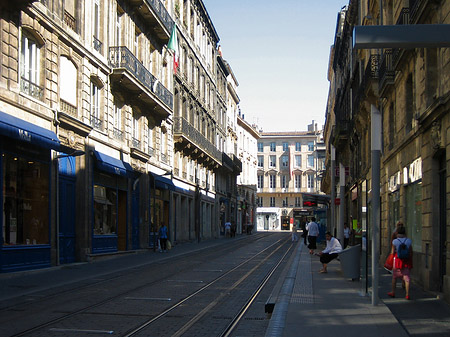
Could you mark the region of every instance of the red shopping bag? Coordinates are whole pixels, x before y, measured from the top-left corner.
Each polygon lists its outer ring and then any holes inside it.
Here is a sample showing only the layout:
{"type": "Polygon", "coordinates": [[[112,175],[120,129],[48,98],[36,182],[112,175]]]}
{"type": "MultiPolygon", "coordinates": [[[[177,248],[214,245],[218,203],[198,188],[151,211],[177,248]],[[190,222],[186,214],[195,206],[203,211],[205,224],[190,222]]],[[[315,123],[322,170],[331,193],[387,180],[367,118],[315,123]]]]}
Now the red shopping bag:
{"type": "Polygon", "coordinates": [[[394,255],[395,254],[389,254],[385,262],[384,267],[384,268],[388,270],[392,270],[393,269],[394,255]]]}

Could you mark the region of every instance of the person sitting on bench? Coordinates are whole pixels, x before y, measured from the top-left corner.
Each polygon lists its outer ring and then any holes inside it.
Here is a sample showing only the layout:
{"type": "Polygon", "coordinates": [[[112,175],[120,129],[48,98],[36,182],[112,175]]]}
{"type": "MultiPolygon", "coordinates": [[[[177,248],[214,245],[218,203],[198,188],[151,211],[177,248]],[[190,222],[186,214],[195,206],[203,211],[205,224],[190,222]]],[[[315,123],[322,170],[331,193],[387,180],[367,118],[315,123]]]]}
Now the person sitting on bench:
{"type": "Polygon", "coordinates": [[[330,231],[326,232],[326,247],[323,251],[318,254],[320,257],[320,261],[324,267],[318,272],[323,273],[327,273],[327,264],[332,261],[332,260],[337,258],[339,253],[342,252],[342,247],[339,241],[331,235],[330,231]]]}

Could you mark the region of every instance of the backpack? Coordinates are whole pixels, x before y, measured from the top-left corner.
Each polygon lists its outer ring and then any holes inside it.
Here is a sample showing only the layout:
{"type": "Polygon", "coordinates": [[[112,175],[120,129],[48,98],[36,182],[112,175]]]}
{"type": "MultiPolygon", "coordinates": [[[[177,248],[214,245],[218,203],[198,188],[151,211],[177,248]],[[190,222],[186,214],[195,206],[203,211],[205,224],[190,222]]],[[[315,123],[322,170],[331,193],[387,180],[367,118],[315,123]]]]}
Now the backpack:
{"type": "Polygon", "coordinates": [[[397,250],[397,255],[400,259],[404,260],[409,258],[409,248],[405,243],[407,239],[405,237],[405,239],[403,242],[398,239],[400,242],[401,243],[397,250]]]}

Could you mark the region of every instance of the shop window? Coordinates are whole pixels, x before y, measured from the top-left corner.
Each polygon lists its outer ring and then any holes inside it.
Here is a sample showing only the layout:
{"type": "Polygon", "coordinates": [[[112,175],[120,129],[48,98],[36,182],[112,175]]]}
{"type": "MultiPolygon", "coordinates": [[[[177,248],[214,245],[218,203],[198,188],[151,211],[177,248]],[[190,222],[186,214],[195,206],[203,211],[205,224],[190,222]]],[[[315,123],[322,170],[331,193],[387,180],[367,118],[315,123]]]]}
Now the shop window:
{"type": "Polygon", "coordinates": [[[117,233],[117,190],[110,188],[98,185],[94,185],[94,235],[108,235],[117,233]]]}
{"type": "Polygon", "coordinates": [[[417,183],[411,184],[406,187],[406,224],[407,236],[412,240],[413,250],[416,252],[422,252],[422,183],[417,183]]]}
{"type": "Polygon", "coordinates": [[[22,245],[30,245],[49,244],[49,164],[28,158],[24,158],[13,154],[5,153],[2,155],[3,187],[3,224],[2,228],[3,242],[3,246],[22,245]]]}

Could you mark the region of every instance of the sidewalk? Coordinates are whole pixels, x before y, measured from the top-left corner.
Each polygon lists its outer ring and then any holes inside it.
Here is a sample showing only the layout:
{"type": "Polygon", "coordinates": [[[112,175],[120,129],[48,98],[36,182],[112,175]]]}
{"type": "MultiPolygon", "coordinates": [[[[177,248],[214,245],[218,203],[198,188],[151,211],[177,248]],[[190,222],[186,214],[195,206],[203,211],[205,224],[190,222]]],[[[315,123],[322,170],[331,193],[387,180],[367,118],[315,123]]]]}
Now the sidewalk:
{"type": "MultiPolygon", "coordinates": [[[[317,273],[322,267],[318,256],[310,255],[308,250],[300,241],[296,247],[296,251],[292,258],[290,270],[285,278],[268,328],[266,332],[266,337],[313,336],[363,336],[367,337],[394,336],[450,336],[450,306],[445,302],[428,293],[421,291],[418,287],[412,286],[410,291],[412,300],[408,301],[403,298],[388,298],[387,294],[391,286],[391,275],[386,272],[380,272],[379,305],[373,306],[371,302],[371,296],[361,296],[361,282],[346,279],[341,270],[340,261],[334,260],[328,266],[328,274],[317,273]]],[[[402,289],[397,292],[402,295],[402,289]]]]}

